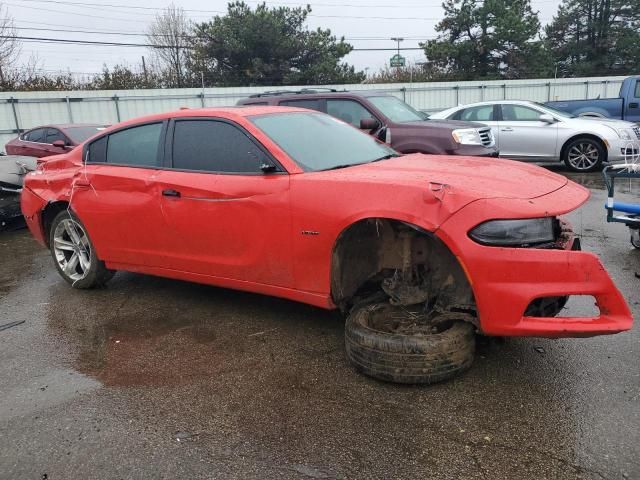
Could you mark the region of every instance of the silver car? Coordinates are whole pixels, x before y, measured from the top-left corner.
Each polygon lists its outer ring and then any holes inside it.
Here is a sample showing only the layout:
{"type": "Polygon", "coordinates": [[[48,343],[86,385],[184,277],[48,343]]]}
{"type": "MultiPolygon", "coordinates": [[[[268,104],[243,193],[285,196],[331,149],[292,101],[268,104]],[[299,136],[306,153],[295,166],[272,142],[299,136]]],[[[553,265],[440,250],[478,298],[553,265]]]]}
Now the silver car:
{"type": "Polygon", "coordinates": [[[633,123],[619,120],[576,117],[536,102],[503,100],[477,103],[452,108],[430,115],[434,118],[479,122],[491,126],[501,157],[534,162],[554,162],[563,161],[570,170],[583,172],[596,170],[601,167],[603,162],[614,163],[631,163],[640,161],[640,127],[633,123]]]}

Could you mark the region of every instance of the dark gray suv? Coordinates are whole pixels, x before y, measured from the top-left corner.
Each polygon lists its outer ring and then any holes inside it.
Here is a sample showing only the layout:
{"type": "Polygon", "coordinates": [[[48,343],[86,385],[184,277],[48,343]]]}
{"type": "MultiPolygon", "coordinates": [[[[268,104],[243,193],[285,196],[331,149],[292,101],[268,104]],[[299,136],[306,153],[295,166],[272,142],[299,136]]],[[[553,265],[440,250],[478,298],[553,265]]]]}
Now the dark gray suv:
{"type": "Polygon", "coordinates": [[[271,105],[288,106],[312,109],[329,114],[371,134],[391,145],[397,152],[408,153],[443,154],[477,156],[499,156],[491,129],[482,124],[461,121],[441,120],[432,120],[425,114],[416,110],[395,96],[374,91],[338,91],[331,89],[304,89],[299,91],[276,91],[261,93],[239,101],[237,105],[271,105]]]}

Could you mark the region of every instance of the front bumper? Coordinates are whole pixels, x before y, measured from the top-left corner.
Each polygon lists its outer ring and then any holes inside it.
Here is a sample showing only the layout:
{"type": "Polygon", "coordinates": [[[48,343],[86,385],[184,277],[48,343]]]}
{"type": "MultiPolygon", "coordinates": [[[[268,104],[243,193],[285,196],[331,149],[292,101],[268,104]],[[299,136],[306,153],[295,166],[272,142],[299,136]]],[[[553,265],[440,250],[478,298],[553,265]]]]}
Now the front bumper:
{"type": "MultiPolygon", "coordinates": [[[[499,336],[578,337],[617,333],[630,329],[632,325],[631,313],[623,297],[597,257],[591,253],[573,250],[574,240],[572,232],[566,232],[560,249],[524,248],[505,248],[479,245],[468,237],[468,231],[478,223],[468,219],[486,218],[486,212],[493,202],[479,201],[467,207],[444,223],[437,233],[459,259],[471,283],[479,316],[479,327],[483,334],[499,336]],[[593,295],[601,313],[596,317],[534,317],[525,315],[528,306],[537,298],[570,296],[571,295],[593,295]]],[[[555,215],[566,212],[553,212],[553,204],[561,205],[562,196],[555,192],[543,197],[549,206],[549,215],[555,215]]],[[[535,204],[539,199],[527,201],[535,204]]]]}
{"type": "Polygon", "coordinates": [[[479,145],[460,145],[456,149],[452,151],[452,154],[457,155],[471,156],[482,157],[499,157],[499,150],[495,146],[487,147],[479,145]]]}
{"type": "Polygon", "coordinates": [[[640,161],[640,140],[627,140],[617,139],[608,141],[608,148],[607,163],[636,163],[640,161]]]}

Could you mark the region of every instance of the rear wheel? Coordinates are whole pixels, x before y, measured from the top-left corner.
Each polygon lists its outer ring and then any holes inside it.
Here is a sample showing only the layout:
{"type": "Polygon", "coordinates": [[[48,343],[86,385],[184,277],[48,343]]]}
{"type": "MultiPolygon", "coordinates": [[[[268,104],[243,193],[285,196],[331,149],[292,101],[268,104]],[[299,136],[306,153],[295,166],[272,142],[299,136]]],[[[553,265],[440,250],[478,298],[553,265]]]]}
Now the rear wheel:
{"type": "Polygon", "coordinates": [[[345,329],[345,342],[347,357],[358,371],[372,377],[386,381],[411,384],[430,384],[451,378],[470,368],[475,354],[475,326],[448,315],[434,318],[427,322],[424,313],[410,310],[411,307],[394,306],[389,304],[374,304],[355,309],[347,319],[345,329]]]}
{"type": "Polygon", "coordinates": [[[569,143],[565,149],[563,159],[566,166],[573,171],[578,172],[589,172],[594,171],[602,167],[602,162],[604,161],[606,153],[601,143],[596,140],[589,138],[579,138],[569,143]]]}
{"type": "Polygon", "coordinates": [[[60,275],[75,288],[84,289],[102,286],[113,277],[115,272],[106,268],[105,264],[97,257],[92,243],[82,223],[72,214],[67,209],[57,214],[52,222],[49,234],[49,245],[55,265],[60,275]]]}

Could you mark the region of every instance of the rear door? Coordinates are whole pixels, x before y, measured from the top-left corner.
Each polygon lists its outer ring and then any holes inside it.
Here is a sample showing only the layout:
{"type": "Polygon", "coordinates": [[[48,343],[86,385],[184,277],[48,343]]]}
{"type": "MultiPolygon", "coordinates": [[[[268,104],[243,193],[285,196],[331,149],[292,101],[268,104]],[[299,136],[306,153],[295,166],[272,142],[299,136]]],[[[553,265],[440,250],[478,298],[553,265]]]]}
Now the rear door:
{"type": "Polygon", "coordinates": [[[500,156],[522,160],[539,161],[558,159],[557,149],[558,123],[547,123],[539,120],[540,115],[545,113],[531,107],[518,104],[501,104],[501,117],[498,122],[500,156]]]}
{"type": "Polygon", "coordinates": [[[289,196],[289,176],[268,153],[261,144],[240,126],[228,120],[208,118],[180,118],[172,122],[166,149],[169,168],[158,173],[159,201],[164,219],[168,268],[181,271],[271,285],[292,286],[291,259],[291,226],[289,196]],[[276,165],[276,170],[266,173],[260,169],[263,164],[276,165]]]}
{"type": "Polygon", "coordinates": [[[51,155],[45,151],[46,144],[44,143],[46,139],[46,128],[38,128],[24,134],[21,144],[19,154],[22,155],[38,157],[43,157],[49,155],[51,155]]]}
{"type": "Polygon", "coordinates": [[[128,127],[97,139],[86,146],[84,152],[85,167],[77,174],[71,199],[71,207],[86,226],[100,258],[109,262],[131,266],[162,266],[165,258],[163,238],[163,218],[161,214],[155,179],[163,158],[163,143],[167,122],[159,121],[128,127]]]}

